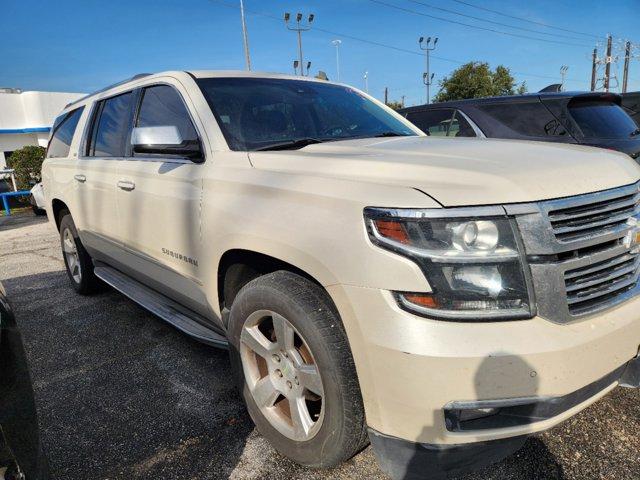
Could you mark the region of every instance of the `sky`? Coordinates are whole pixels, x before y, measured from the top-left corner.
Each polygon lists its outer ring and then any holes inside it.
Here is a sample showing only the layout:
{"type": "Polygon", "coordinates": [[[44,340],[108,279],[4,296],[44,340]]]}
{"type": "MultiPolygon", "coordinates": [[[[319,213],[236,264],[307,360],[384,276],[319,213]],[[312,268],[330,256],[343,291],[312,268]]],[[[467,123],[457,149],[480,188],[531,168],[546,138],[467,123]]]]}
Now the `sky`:
{"type": "MultiPolygon", "coordinates": [[[[525,81],[529,91],[536,91],[552,83],[560,83],[560,66],[568,65],[567,90],[589,90],[591,71],[591,53],[597,43],[604,57],[604,37],[611,33],[616,45],[626,39],[637,42],[636,57],[631,60],[629,90],[640,90],[640,0],[531,0],[244,0],[253,71],[293,73],[293,60],[298,58],[297,35],[287,29],[282,18],[284,12],[316,15],[310,30],[303,33],[303,60],[312,62],[311,72],[325,71],[331,80],[337,80],[336,49],[331,40],[340,39],[340,81],[365,89],[364,72],[368,72],[368,92],[381,99],[387,86],[390,100],[399,100],[404,94],[406,105],[424,103],[426,94],[422,79],[426,64],[418,43],[419,36],[440,38],[430,65],[436,83],[465,61],[486,61],[493,67],[501,64],[509,68],[518,82],[525,81]],[[514,34],[507,35],[474,27],[514,34]],[[475,7],[494,10],[502,15],[475,7]]],[[[171,70],[222,69],[245,69],[241,29],[239,0],[59,0],[55,1],[1,0],[0,86],[30,90],[90,92],[138,73],[171,70]]],[[[622,83],[622,59],[612,70],[622,83]]],[[[620,91],[613,79],[613,91],[620,91]]],[[[433,85],[432,95],[439,89],[433,85]]]]}

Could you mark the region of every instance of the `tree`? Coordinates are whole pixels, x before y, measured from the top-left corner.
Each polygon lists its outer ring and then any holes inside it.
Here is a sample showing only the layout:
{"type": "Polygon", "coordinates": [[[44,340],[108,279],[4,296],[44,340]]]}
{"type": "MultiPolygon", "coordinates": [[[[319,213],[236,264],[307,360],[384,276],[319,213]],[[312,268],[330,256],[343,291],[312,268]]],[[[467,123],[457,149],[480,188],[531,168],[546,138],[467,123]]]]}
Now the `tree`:
{"type": "Polygon", "coordinates": [[[436,96],[435,101],[437,102],[494,96],[512,95],[516,93],[521,94],[526,92],[526,86],[524,82],[517,85],[508,68],[501,65],[497,66],[493,72],[487,62],[470,62],[454,70],[450,76],[444,78],[439,82],[440,90],[436,96]]]}
{"type": "Polygon", "coordinates": [[[401,102],[397,101],[389,101],[385,104],[389,107],[397,111],[405,107],[403,105],[401,102]]]}
{"type": "Polygon", "coordinates": [[[13,152],[10,157],[10,167],[14,169],[18,188],[21,190],[29,190],[33,184],[41,181],[41,171],[42,163],[44,159],[46,151],[45,147],[35,146],[26,146],[13,152]]]}

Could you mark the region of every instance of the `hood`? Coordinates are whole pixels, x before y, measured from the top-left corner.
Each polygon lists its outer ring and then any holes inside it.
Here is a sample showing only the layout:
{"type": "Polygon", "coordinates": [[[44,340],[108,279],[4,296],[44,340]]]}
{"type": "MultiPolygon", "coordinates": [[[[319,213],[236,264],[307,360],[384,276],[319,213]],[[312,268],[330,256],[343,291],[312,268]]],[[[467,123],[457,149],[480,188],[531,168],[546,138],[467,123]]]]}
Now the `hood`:
{"type": "Polygon", "coordinates": [[[268,152],[250,152],[250,159],[255,168],[286,173],[322,176],[391,185],[398,185],[418,189],[430,196],[446,207],[453,206],[500,204],[536,201],[594,192],[633,183],[640,179],[640,167],[626,155],[601,149],[580,146],[521,141],[488,139],[438,139],[424,136],[338,141],[311,145],[299,150],[268,152]]]}

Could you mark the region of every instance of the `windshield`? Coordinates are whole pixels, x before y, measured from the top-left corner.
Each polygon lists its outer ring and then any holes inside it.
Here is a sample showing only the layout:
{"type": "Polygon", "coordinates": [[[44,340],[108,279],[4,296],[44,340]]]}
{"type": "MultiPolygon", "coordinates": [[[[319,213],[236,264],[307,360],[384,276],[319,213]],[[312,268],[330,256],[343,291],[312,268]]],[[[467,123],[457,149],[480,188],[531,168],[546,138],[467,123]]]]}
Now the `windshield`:
{"type": "Polygon", "coordinates": [[[614,103],[608,102],[600,102],[596,103],[587,103],[570,106],[570,113],[579,126],[582,132],[586,138],[605,138],[626,139],[632,137],[639,127],[636,124],[633,120],[621,107],[614,103]]]}
{"type": "Polygon", "coordinates": [[[333,84],[299,80],[237,77],[233,78],[204,78],[197,81],[220,126],[229,146],[233,150],[246,151],[274,149],[289,145],[293,148],[301,148],[311,143],[381,136],[409,136],[417,133],[376,104],[350,88],[333,84]]]}

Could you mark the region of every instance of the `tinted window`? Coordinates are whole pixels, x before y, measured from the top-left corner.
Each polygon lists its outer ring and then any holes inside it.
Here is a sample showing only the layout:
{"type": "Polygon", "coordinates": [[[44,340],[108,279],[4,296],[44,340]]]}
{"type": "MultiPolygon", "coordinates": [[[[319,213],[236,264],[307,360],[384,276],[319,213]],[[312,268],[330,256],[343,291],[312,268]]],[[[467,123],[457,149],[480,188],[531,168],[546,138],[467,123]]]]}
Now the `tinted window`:
{"type": "Polygon", "coordinates": [[[84,107],[81,107],[57,118],[54,123],[52,134],[47,150],[47,158],[63,158],[69,156],[70,146],[78,123],[84,109],[84,107]]]}
{"type": "Polygon", "coordinates": [[[169,86],[162,85],[146,88],[144,91],[136,126],[142,127],[165,126],[176,126],[184,143],[198,142],[198,135],[192,123],[186,107],[177,91],[169,86]]]}
{"type": "Polygon", "coordinates": [[[489,137],[506,138],[516,138],[524,136],[534,137],[562,136],[567,134],[565,128],[551,113],[546,106],[537,100],[529,102],[508,102],[485,105],[479,105],[478,109],[493,118],[499,124],[489,121],[481,127],[489,137]]]}
{"type": "Polygon", "coordinates": [[[197,81],[216,117],[230,148],[234,150],[256,150],[310,138],[320,141],[329,141],[373,137],[380,135],[416,135],[403,122],[351,88],[320,82],[280,79],[248,78],[208,78],[197,81]]]}
{"type": "Polygon", "coordinates": [[[407,114],[407,118],[426,133],[431,136],[460,137],[476,137],[475,132],[461,112],[451,109],[435,109],[425,111],[411,112],[407,114]]]}
{"type": "Polygon", "coordinates": [[[636,131],[638,127],[631,117],[618,105],[610,102],[588,102],[569,106],[570,113],[580,128],[583,134],[587,138],[628,138],[636,131]]]}
{"type": "Polygon", "coordinates": [[[432,110],[413,112],[407,114],[407,119],[413,123],[430,136],[447,136],[451,124],[453,120],[455,111],[452,109],[435,109],[437,110],[432,110]]]}
{"type": "Polygon", "coordinates": [[[91,150],[90,154],[94,156],[117,157],[125,156],[130,128],[134,96],[132,91],[124,94],[101,101],[98,106],[97,118],[94,129],[91,150]]]}

